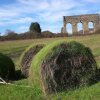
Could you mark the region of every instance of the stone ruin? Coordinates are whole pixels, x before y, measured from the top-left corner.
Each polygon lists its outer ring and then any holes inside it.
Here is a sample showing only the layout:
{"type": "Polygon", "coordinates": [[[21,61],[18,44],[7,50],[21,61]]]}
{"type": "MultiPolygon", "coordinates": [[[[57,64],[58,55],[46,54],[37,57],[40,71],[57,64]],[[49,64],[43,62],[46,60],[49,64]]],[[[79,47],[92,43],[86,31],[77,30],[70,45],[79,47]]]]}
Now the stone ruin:
{"type": "Polygon", "coordinates": [[[69,22],[72,26],[72,35],[78,35],[78,31],[77,26],[78,23],[82,23],[82,27],[83,25],[82,29],[83,27],[82,32],[84,34],[88,34],[90,30],[88,27],[89,22],[92,22],[93,24],[94,29],[93,27],[93,33],[98,33],[96,32],[100,31],[100,18],[99,14],[86,14],[88,15],[83,15],[69,16],[63,16],[63,26],[61,30],[61,34],[62,32],[63,36],[67,36],[66,35],[68,36],[68,34],[66,26],[69,22]]]}

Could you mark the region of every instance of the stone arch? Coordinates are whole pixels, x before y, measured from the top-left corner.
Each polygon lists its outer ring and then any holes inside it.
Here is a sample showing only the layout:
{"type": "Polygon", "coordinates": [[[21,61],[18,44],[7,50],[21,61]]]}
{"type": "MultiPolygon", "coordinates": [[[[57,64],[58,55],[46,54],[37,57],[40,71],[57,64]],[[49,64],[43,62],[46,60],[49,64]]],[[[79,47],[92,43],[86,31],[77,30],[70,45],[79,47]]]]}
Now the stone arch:
{"type": "Polygon", "coordinates": [[[68,36],[71,36],[73,32],[72,31],[72,23],[68,22],[66,25],[66,31],[68,36]]]}
{"type": "Polygon", "coordinates": [[[87,23],[89,24],[88,25],[89,33],[94,33],[94,23],[95,22],[91,21],[87,23]]]}
{"type": "Polygon", "coordinates": [[[88,34],[89,33],[88,22],[93,21],[94,25],[93,23],[94,29],[93,33],[94,32],[95,33],[99,31],[100,31],[100,27],[99,23],[100,21],[99,14],[88,14],[86,15],[82,15],[68,16],[63,16],[63,24],[62,31],[61,31],[64,37],[65,36],[66,36],[67,31],[66,30],[66,23],[70,23],[68,22],[72,23],[72,31],[73,35],[77,35],[78,34],[77,29],[77,22],[82,22],[83,24],[83,34],[88,34]]]}
{"type": "Polygon", "coordinates": [[[78,34],[83,34],[84,33],[83,24],[81,21],[77,23],[77,30],[78,34]]]}

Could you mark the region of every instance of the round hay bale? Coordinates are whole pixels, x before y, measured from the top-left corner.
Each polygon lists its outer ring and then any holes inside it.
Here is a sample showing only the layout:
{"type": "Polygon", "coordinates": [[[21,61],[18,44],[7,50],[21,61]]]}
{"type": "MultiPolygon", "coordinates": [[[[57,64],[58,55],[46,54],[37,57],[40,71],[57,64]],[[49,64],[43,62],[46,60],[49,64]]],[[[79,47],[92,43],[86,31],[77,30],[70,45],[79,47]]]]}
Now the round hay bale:
{"type": "Polygon", "coordinates": [[[44,46],[44,44],[35,44],[37,45],[32,45],[28,47],[22,55],[20,61],[21,70],[22,74],[24,77],[28,77],[30,64],[31,64],[32,59],[32,57],[33,59],[37,52],[38,53],[44,46]]]}
{"type": "Polygon", "coordinates": [[[94,78],[96,70],[97,70],[97,66],[93,56],[90,49],[81,44],[74,41],[72,42],[67,42],[69,43],[63,42],[56,42],[47,46],[40,51],[33,60],[30,69],[30,80],[32,80],[33,84],[37,85],[41,87],[41,83],[42,84],[44,92],[49,93],[65,90],[67,90],[82,86],[90,85],[91,83],[95,81],[95,78],[94,78]]]}
{"type": "Polygon", "coordinates": [[[1,53],[0,54],[0,77],[1,77],[6,80],[13,79],[15,76],[15,67],[13,61],[7,56],[1,53]]]}

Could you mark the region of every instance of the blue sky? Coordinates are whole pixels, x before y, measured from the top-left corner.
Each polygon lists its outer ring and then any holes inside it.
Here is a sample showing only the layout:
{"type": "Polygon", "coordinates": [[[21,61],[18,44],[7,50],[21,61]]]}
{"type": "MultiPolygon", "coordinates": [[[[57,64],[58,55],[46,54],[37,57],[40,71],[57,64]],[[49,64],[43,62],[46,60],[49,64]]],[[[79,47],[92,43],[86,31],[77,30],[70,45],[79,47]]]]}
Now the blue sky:
{"type": "Polygon", "coordinates": [[[30,23],[33,22],[39,22],[41,26],[42,31],[47,30],[49,30],[53,32],[60,32],[63,22],[62,16],[77,15],[81,14],[85,14],[100,13],[100,0],[0,0],[0,33],[4,34],[6,29],[9,29],[19,33],[22,32],[28,31],[30,23]]]}

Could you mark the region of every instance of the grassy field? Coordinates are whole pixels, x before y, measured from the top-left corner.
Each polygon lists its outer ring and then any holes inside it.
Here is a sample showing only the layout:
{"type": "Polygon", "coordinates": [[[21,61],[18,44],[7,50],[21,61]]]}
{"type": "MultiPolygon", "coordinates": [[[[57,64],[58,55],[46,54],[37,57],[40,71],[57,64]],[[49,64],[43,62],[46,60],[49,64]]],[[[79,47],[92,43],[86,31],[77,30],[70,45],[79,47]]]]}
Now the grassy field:
{"type": "MultiPolygon", "coordinates": [[[[32,86],[32,87],[28,85],[28,81],[27,79],[23,79],[21,80],[15,81],[16,86],[14,85],[0,85],[0,100],[23,100],[21,99],[28,100],[48,100],[46,99],[53,100],[99,100],[100,98],[100,83],[97,83],[92,86],[79,89],[67,92],[66,91],[64,92],[58,93],[54,95],[53,94],[49,96],[50,97],[44,95],[41,90],[36,87],[37,86],[32,86]]],[[[19,64],[19,59],[22,53],[29,45],[39,43],[44,43],[48,45],[48,44],[58,40],[73,41],[71,40],[77,41],[84,44],[85,45],[91,48],[91,49],[93,53],[95,58],[99,68],[100,66],[100,34],[95,35],[86,36],[72,37],[56,38],[40,39],[22,40],[12,41],[0,42],[0,52],[5,54],[12,58],[15,64],[16,68],[16,70],[18,70],[20,69],[19,64]]]]}

